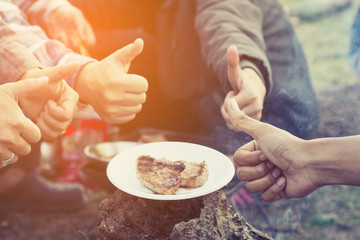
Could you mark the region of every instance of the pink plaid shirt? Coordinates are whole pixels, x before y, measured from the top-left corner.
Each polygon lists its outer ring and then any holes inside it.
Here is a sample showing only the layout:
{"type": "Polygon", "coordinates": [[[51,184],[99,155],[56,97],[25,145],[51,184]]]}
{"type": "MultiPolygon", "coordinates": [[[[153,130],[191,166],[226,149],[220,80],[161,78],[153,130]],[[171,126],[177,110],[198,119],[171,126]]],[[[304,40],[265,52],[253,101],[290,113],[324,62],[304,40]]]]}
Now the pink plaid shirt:
{"type": "MultiPolygon", "coordinates": [[[[12,1],[8,0],[0,0],[0,16],[16,34],[20,37],[24,44],[28,49],[44,67],[49,67],[72,62],[77,62],[83,65],[91,61],[96,61],[94,59],[80,55],[65,47],[60,41],[49,39],[44,31],[38,26],[29,24],[23,11],[19,9],[15,2],[25,9],[31,9],[30,5],[25,3],[39,2],[44,3],[51,2],[48,0],[39,0],[35,1],[23,0],[16,0],[12,1]]],[[[48,12],[44,10],[40,11],[41,7],[50,6],[48,10],[53,8],[58,5],[44,5],[38,4],[39,8],[37,10],[46,15],[48,12]]],[[[70,86],[74,87],[76,74],[72,77],[66,79],[70,86]]],[[[11,62],[16,66],[17,62],[11,62]]],[[[11,61],[14,59],[9,59],[5,61],[11,61]]],[[[59,3],[64,3],[64,1],[59,1],[59,3]]],[[[0,36],[1,40],[4,36],[0,36]]]]}

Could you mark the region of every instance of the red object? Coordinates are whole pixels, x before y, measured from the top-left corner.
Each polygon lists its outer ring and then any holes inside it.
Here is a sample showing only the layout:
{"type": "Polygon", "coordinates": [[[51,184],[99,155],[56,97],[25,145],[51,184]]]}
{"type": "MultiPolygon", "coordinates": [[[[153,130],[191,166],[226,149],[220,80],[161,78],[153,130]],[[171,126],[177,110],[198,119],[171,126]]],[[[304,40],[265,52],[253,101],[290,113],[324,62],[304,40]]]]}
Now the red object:
{"type": "Polygon", "coordinates": [[[81,172],[81,168],[88,163],[89,159],[84,155],[84,148],[88,145],[106,141],[107,135],[107,125],[104,121],[96,119],[81,119],[77,124],[75,122],[68,126],[65,132],[61,137],[59,143],[60,154],[59,163],[60,172],[57,182],[77,182],[81,183],[85,186],[90,187],[94,187],[97,185],[89,179],[81,172]]]}

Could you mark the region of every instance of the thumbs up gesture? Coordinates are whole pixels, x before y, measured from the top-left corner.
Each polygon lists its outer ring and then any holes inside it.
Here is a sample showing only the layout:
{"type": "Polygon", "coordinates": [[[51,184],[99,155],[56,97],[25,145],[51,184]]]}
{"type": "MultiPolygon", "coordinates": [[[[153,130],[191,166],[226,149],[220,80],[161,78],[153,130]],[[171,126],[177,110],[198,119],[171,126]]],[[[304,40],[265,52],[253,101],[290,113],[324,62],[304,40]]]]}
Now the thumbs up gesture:
{"type": "Polygon", "coordinates": [[[227,61],[228,69],[228,80],[233,90],[227,94],[223,104],[221,108],[221,112],[224,119],[229,129],[235,131],[239,131],[233,124],[230,119],[225,109],[227,104],[231,98],[235,100],[238,106],[247,115],[255,119],[260,120],[262,115],[263,105],[266,92],[265,86],[262,80],[254,70],[250,68],[241,69],[239,64],[240,60],[238,51],[236,47],[232,45],[228,48],[226,57],[227,61]]]}
{"type": "Polygon", "coordinates": [[[35,93],[47,86],[48,82],[48,78],[46,77],[29,79],[13,83],[7,83],[0,86],[0,123],[1,127],[0,138],[0,160],[9,159],[13,152],[15,155],[12,162],[13,163],[17,161],[19,155],[27,155],[31,150],[30,144],[38,142],[41,137],[40,129],[29,119],[24,115],[18,104],[19,99],[35,93]]]}
{"type": "Polygon", "coordinates": [[[314,151],[308,142],[298,138],[283,130],[266,123],[261,122],[247,116],[244,112],[240,110],[235,100],[231,99],[226,106],[226,110],[234,126],[239,130],[245,132],[254,138],[254,140],[238,148],[233,157],[234,162],[237,167],[236,173],[240,180],[247,181],[246,187],[250,193],[262,192],[261,196],[264,201],[274,201],[283,198],[295,198],[302,197],[307,195],[319,187],[314,178],[317,174],[313,174],[314,171],[309,163],[313,156],[314,151]]]}
{"type": "Polygon", "coordinates": [[[137,39],[132,43],[118,50],[104,59],[98,62],[93,62],[86,65],[80,73],[77,79],[75,88],[79,95],[81,101],[91,105],[105,122],[118,124],[125,123],[135,118],[135,115],[141,110],[142,106],[146,99],[146,92],[148,88],[148,82],[144,77],[134,74],[128,74],[131,62],[134,58],[142,52],[143,46],[143,39],[137,39]]]}
{"type": "Polygon", "coordinates": [[[63,79],[72,75],[77,72],[80,66],[78,63],[69,63],[71,64],[60,65],[53,67],[38,69],[30,69],[23,75],[21,79],[32,78],[43,76],[47,76],[49,79],[49,83],[44,87],[35,92],[20,97],[19,104],[25,111],[30,118],[37,124],[41,131],[42,138],[48,141],[52,140],[59,136],[60,133],[67,128],[76,112],[77,111],[78,95],[63,79]]]}

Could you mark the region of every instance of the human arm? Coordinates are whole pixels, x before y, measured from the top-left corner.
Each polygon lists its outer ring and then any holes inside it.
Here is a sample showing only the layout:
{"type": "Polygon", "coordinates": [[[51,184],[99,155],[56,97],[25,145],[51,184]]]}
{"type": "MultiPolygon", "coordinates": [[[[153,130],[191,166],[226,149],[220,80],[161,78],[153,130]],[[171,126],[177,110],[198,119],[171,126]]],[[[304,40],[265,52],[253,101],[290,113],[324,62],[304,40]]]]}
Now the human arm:
{"type": "Polygon", "coordinates": [[[230,99],[235,99],[240,109],[247,115],[255,119],[260,120],[262,115],[264,100],[266,92],[265,86],[262,81],[258,74],[251,68],[247,68],[241,69],[239,63],[239,59],[237,50],[234,45],[228,48],[227,53],[227,59],[228,69],[227,74],[229,82],[231,85],[233,90],[230,91],[226,96],[221,108],[221,112],[224,119],[229,129],[235,131],[239,130],[234,126],[227,113],[226,109],[225,109],[230,99]]]}
{"type": "Polygon", "coordinates": [[[49,37],[50,38],[58,40],[64,43],[68,47],[75,51],[80,53],[80,45],[83,44],[89,47],[93,46],[95,43],[95,36],[91,26],[81,11],[81,10],[70,4],[68,1],[64,0],[59,1],[55,0],[42,1],[38,0],[34,1],[18,0],[12,0],[27,16],[30,23],[36,24],[43,28],[49,37]]]}
{"type": "Polygon", "coordinates": [[[58,136],[60,132],[66,129],[76,111],[78,96],[65,82],[58,82],[75,73],[79,67],[78,64],[73,64],[46,69],[42,69],[42,65],[28,49],[24,45],[22,41],[16,33],[0,18],[0,35],[2,42],[0,49],[0,56],[1,60],[0,69],[0,76],[3,82],[13,82],[19,80],[44,76],[48,76],[52,83],[35,93],[26,95],[20,99],[19,103],[28,115],[35,121],[39,116],[40,112],[44,111],[45,104],[51,99],[55,100],[62,104],[67,103],[60,109],[64,109],[60,116],[57,116],[56,119],[47,117],[47,122],[54,120],[56,124],[52,124],[51,128],[42,120],[37,122],[42,134],[44,140],[49,140],[58,136]]]}
{"type": "Polygon", "coordinates": [[[137,113],[141,110],[142,106],[146,99],[146,92],[148,88],[148,83],[146,79],[141,76],[127,73],[131,62],[143,50],[143,39],[137,39],[134,42],[115,52],[99,62],[92,62],[83,67],[76,80],[75,90],[79,93],[80,100],[91,105],[104,121],[111,123],[119,124],[127,122],[133,119],[137,113]]]}
{"type": "Polygon", "coordinates": [[[263,25],[264,15],[263,11],[258,4],[266,5],[267,3],[255,1],[249,1],[225,0],[221,1],[207,0],[208,1],[197,0],[196,4],[195,27],[199,37],[203,57],[206,63],[219,79],[225,93],[232,89],[227,77],[227,67],[226,54],[230,46],[234,45],[238,51],[239,55],[241,68],[253,68],[262,78],[266,86],[268,92],[270,92],[272,84],[270,63],[265,54],[266,46],[265,40],[263,34],[263,25]]]}
{"type": "Polygon", "coordinates": [[[360,170],[360,153],[357,149],[360,142],[360,136],[356,136],[337,138],[325,138],[310,140],[303,140],[296,137],[285,131],[268,124],[260,122],[248,117],[239,109],[234,101],[230,101],[227,108],[229,115],[235,126],[253,137],[253,141],[239,148],[235,153],[233,157],[234,161],[237,166],[236,172],[240,180],[247,181],[246,187],[251,192],[262,192],[262,198],[266,201],[274,201],[283,198],[293,198],[304,197],[321,186],[339,184],[360,186],[360,175],[358,174],[360,170]]]}
{"type": "Polygon", "coordinates": [[[271,89],[271,83],[269,62],[265,54],[265,49],[266,45],[263,36],[263,13],[255,2],[247,1],[240,1],[226,0],[221,2],[209,1],[197,1],[196,24],[196,28],[199,35],[201,48],[204,58],[207,64],[215,73],[223,88],[227,94],[221,110],[224,119],[229,129],[235,130],[231,122],[226,114],[224,107],[230,98],[235,98],[240,108],[249,116],[259,120],[261,119],[265,96],[271,89]]]}
{"type": "Polygon", "coordinates": [[[12,26],[15,31],[21,38],[28,47],[44,66],[55,66],[61,64],[78,62],[83,66],[77,73],[65,79],[69,85],[73,87],[78,93],[81,101],[92,105],[102,119],[110,123],[123,123],[129,121],[134,118],[136,113],[140,111],[146,97],[145,93],[148,87],[148,83],[143,77],[133,74],[127,74],[131,60],[141,52],[143,47],[143,41],[140,39],[129,45],[117,51],[101,61],[97,61],[91,58],[82,56],[71,51],[57,41],[48,39],[41,29],[32,26],[28,26],[21,13],[16,7],[4,2],[0,2],[8,7],[3,9],[0,8],[0,12],[5,15],[12,14],[12,19],[18,20],[12,26]],[[6,10],[12,8],[11,12],[6,10]]]}
{"type": "Polygon", "coordinates": [[[30,144],[38,142],[40,140],[41,136],[39,128],[29,119],[24,114],[18,104],[19,99],[30,94],[32,94],[38,91],[47,85],[49,79],[42,77],[44,78],[30,79],[14,83],[8,83],[0,85],[0,123],[1,127],[0,138],[0,160],[8,159],[12,152],[15,154],[15,158],[13,162],[17,161],[18,155],[27,155],[31,150],[30,144]]]}
{"type": "Polygon", "coordinates": [[[0,16],[0,37],[1,41],[0,48],[0,57],[1,61],[0,68],[0,78],[1,83],[12,82],[16,81],[25,71],[31,68],[41,67],[41,64],[35,57],[24,45],[22,41],[16,33],[6,24],[0,16]]]}

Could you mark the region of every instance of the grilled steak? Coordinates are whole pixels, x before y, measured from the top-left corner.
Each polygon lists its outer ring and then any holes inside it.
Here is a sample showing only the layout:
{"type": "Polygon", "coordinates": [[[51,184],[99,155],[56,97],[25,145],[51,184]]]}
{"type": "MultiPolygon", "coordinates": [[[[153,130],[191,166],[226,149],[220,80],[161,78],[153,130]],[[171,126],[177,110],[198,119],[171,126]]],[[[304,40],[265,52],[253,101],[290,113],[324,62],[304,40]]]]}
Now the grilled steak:
{"type": "Polygon", "coordinates": [[[181,178],[181,172],[185,169],[185,165],[182,162],[178,161],[175,162],[164,159],[158,160],[146,155],[141,155],[137,160],[137,174],[138,178],[146,187],[150,189],[156,193],[166,195],[170,195],[174,194],[180,186],[181,178]]]}
{"type": "Polygon", "coordinates": [[[181,187],[194,188],[199,187],[204,185],[208,178],[209,172],[208,173],[208,168],[205,162],[206,161],[204,161],[200,163],[195,163],[191,162],[181,161],[185,165],[185,169],[181,172],[181,181],[180,185],[181,187]]]}

